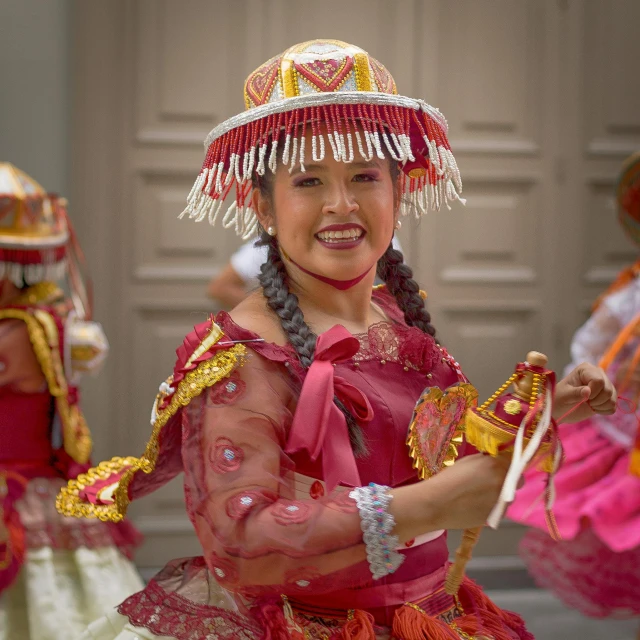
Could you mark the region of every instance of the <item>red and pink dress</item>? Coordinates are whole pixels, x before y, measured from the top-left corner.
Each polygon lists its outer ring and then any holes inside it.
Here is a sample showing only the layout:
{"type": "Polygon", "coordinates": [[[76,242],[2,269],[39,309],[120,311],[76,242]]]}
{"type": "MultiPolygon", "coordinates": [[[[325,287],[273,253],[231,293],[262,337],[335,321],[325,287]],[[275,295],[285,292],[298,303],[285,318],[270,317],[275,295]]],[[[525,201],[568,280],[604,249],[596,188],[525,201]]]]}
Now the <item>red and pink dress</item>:
{"type": "Polygon", "coordinates": [[[187,510],[202,546],[202,557],[174,560],[141,591],[124,601],[115,613],[91,625],[82,639],[172,638],[176,639],[353,638],[373,640],[393,637],[402,640],[424,637],[422,629],[432,629],[439,639],[490,637],[500,640],[532,639],[520,617],[495,607],[476,585],[467,579],[457,599],[443,591],[449,555],[444,531],[430,532],[401,547],[404,563],[394,572],[374,581],[368,564],[358,508],[346,485],[354,463],[344,423],[333,414],[333,392],[360,418],[369,453],[355,459],[358,487],[371,482],[396,488],[419,481],[406,442],[414,405],[426,386],[449,387],[465,380],[455,361],[424,332],[406,325],[394,299],[383,289],[374,292],[374,300],[385,312],[389,320],[372,326],[366,335],[352,336],[340,326],[320,335],[310,371],[303,370],[292,346],[278,346],[235,324],[226,312],[197,327],[180,348],[175,373],[163,386],[156,407],[156,424],[164,424],[154,445],[159,453],[152,475],[136,473],[127,490],[130,498],[140,497],[184,470],[187,510]],[[399,624],[399,611],[414,613],[399,624]],[[332,490],[328,477],[343,483],[332,490]],[[292,447],[293,442],[306,442],[307,448],[292,447]],[[308,451],[321,451],[317,459],[308,451]]]}

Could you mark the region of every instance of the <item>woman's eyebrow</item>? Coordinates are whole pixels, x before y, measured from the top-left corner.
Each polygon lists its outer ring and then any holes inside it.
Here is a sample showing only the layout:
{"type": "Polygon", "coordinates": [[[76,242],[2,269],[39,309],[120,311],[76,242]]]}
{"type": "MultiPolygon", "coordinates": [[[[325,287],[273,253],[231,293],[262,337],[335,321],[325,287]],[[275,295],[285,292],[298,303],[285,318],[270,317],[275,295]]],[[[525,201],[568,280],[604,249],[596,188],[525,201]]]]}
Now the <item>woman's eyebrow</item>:
{"type": "MultiPolygon", "coordinates": [[[[370,161],[360,161],[349,163],[351,167],[354,167],[358,169],[369,168],[380,168],[380,163],[374,160],[370,161]]],[[[327,171],[328,169],[327,165],[314,163],[310,164],[305,163],[305,173],[310,170],[315,171],[327,171]]],[[[302,173],[300,165],[296,165],[291,172],[292,176],[302,173]]]]}
{"type": "MultiPolygon", "coordinates": [[[[321,164],[311,164],[305,163],[305,174],[309,170],[322,171],[326,171],[328,166],[321,164]]],[[[302,173],[300,165],[296,165],[291,172],[291,175],[295,175],[299,173],[302,173]]]]}
{"type": "Polygon", "coordinates": [[[352,161],[351,166],[358,168],[380,168],[380,163],[372,160],[373,161],[361,161],[353,162],[352,161]]]}

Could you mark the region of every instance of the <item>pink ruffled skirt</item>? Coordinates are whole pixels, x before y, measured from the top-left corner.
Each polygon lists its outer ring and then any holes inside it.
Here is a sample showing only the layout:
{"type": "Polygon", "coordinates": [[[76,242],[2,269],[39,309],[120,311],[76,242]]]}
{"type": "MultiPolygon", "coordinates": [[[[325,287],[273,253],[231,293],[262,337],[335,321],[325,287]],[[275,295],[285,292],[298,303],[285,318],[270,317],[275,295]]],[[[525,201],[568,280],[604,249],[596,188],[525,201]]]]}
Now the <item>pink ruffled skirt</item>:
{"type": "Polygon", "coordinates": [[[539,585],[549,589],[568,605],[591,617],[628,617],[640,615],[640,478],[629,473],[630,454],[628,447],[603,435],[601,418],[592,418],[577,424],[560,426],[560,435],[565,452],[565,460],[555,479],[556,498],[553,510],[562,540],[555,543],[548,534],[541,494],[544,490],[546,475],[534,470],[527,472],[525,486],[520,490],[508,513],[509,518],[532,528],[521,541],[521,554],[531,574],[539,585]]]}

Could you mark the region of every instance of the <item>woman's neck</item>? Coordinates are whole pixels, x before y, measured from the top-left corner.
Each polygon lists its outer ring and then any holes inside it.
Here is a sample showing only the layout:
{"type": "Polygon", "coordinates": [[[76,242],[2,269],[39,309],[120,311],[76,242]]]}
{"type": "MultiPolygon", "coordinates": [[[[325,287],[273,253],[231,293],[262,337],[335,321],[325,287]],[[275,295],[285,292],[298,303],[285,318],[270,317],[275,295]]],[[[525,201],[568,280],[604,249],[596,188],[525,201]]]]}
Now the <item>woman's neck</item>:
{"type": "Polygon", "coordinates": [[[383,318],[380,313],[372,305],[372,291],[375,278],[375,268],[372,268],[362,280],[348,289],[340,290],[305,273],[292,264],[289,269],[290,290],[297,296],[307,324],[312,327],[315,333],[322,333],[337,324],[341,324],[352,333],[361,333],[366,332],[369,326],[383,318]]]}

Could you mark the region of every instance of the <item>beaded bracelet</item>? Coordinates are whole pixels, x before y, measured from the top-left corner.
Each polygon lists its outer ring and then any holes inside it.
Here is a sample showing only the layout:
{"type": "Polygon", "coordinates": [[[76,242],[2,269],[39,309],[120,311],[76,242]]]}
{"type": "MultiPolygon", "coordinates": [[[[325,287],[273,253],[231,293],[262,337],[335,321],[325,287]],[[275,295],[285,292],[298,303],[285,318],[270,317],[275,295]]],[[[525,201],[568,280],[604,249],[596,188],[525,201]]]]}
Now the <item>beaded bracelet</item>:
{"type": "Polygon", "coordinates": [[[366,487],[359,487],[350,492],[350,497],[355,500],[360,514],[363,539],[366,547],[367,557],[373,578],[378,579],[395,572],[406,558],[396,550],[399,545],[398,537],[390,534],[396,524],[393,516],[386,511],[393,497],[388,493],[389,487],[371,483],[366,487]]]}

